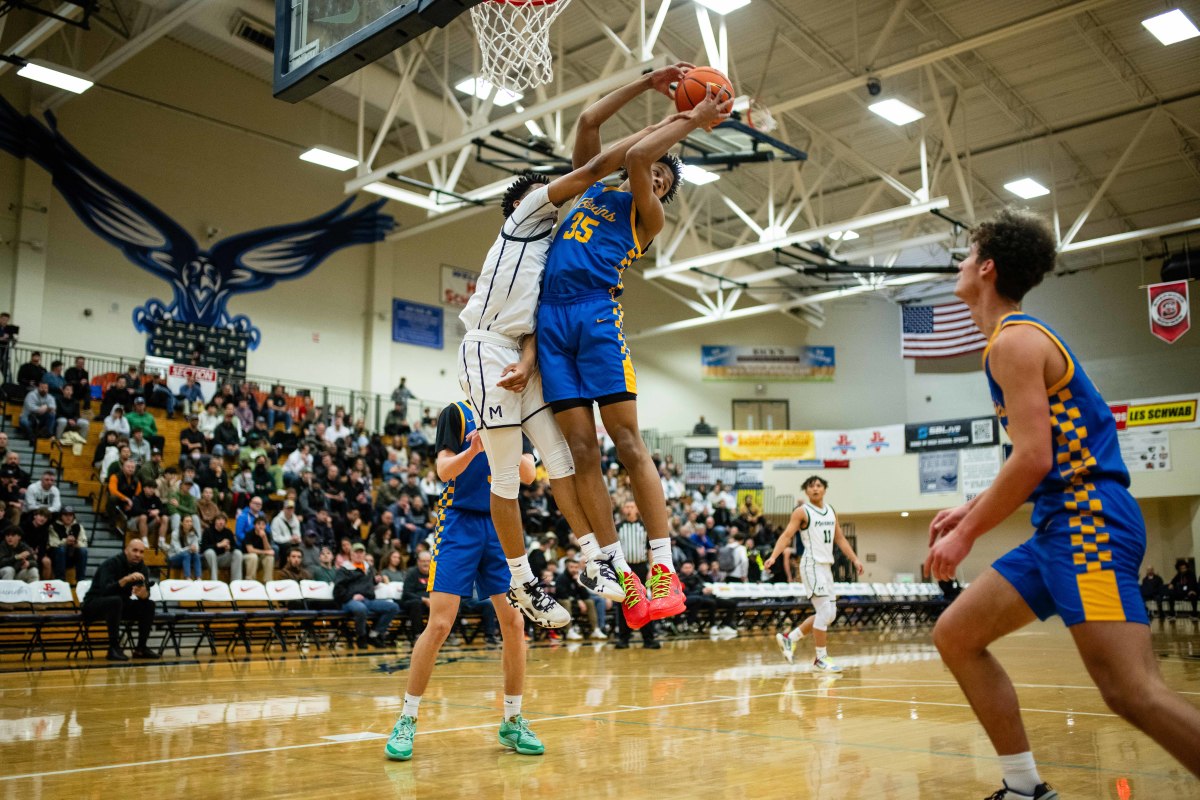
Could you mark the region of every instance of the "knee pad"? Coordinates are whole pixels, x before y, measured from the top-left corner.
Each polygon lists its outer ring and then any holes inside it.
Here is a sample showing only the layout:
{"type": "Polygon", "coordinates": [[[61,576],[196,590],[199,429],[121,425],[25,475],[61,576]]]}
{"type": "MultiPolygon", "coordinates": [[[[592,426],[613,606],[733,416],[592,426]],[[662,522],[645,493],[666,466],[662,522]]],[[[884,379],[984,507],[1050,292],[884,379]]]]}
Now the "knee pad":
{"type": "Polygon", "coordinates": [[[812,600],[815,612],[814,629],[823,631],[827,630],[829,625],[834,621],[837,615],[837,610],[835,601],[829,597],[813,597],[812,600]]]}
{"type": "Polygon", "coordinates": [[[520,484],[519,465],[506,465],[494,471],[492,475],[491,486],[491,493],[504,499],[515,500],[518,496],[520,484]]]}

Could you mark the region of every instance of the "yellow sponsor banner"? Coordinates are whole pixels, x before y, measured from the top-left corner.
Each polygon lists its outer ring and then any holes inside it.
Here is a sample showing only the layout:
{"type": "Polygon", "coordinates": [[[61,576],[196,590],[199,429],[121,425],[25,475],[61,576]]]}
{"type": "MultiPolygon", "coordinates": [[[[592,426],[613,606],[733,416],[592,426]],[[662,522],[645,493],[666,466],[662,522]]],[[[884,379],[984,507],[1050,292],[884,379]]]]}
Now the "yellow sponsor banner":
{"type": "Polygon", "coordinates": [[[720,432],[720,460],[725,461],[750,460],[800,460],[816,458],[815,435],[813,431],[762,431],[736,430],[720,432]]]}
{"type": "Polygon", "coordinates": [[[1153,426],[1193,423],[1197,420],[1197,399],[1192,399],[1145,404],[1129,404],[1125,423],[1126,427],[1153,426]]]}

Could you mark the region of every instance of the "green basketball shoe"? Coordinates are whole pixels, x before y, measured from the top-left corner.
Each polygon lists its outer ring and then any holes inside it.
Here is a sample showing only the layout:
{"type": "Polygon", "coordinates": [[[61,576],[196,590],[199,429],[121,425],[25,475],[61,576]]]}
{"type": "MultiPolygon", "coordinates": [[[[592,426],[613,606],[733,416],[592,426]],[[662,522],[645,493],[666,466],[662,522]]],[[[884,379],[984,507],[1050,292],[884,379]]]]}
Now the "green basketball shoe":
{"type": "Polygon", "coordinates": [[[501,744],[515,750],[518,754],[529,755],[540,755],[544,753],[545,747],[537,736],[533,733],[524,717],[519,714],[502,721],[499,731],[498,739],[501,744]]]}
{"type": "Polygon", "coordinates": [[[406,716],[401,716],[394,728],[385,746],[385,753],[390,760],[405,761],[412,759],[413,745],[417,722],[416,717],[406,716]]]}

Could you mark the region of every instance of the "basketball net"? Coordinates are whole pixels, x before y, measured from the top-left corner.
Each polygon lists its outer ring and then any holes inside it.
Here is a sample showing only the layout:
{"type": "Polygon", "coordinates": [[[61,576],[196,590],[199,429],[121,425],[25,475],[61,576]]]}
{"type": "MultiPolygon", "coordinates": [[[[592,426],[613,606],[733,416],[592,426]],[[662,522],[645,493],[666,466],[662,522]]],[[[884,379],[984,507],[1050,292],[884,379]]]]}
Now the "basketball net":
{"type": "Polygon", "coordinates": [[[569,4],[571,0],[487,0],[471,8],[471,15],[481,49],[482,61],[481,77],[492,85],[514,92],[548,83],[553,77],[551,52],[549,45],[549,29],[555,19],[569,4]]]}

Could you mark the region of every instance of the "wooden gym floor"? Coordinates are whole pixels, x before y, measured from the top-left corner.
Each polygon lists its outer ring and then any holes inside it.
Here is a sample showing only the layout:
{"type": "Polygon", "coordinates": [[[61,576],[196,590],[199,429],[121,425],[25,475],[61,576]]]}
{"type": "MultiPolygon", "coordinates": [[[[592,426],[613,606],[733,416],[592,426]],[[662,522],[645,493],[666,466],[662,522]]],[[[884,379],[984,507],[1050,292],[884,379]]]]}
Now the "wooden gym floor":
{"type": "MultiPolygon", "coordinates": [[[[409,648],[366,656],[276,657],[108,667],[102,662],[0,663],[0,718],[0,799],[123,797],[146,798],[390,798],[675,797],[754,798],[982,798],[999,784],[997,763],[986,739],[924,631],[896,633],[834,631],[830,650],[847,669],[840,679],[809,672],[810,642],[802,642],[796,667],[783,663],[770,637],[668,641],[657,651],[592,645],[531,648],[524,710],[548,748],[543,757],[523,757],[505,750],[494,741],[501,701],[498,650],[446,647],[422,706],[414,761],[389,763],[381,750],[401,706],[409,648]]],[[[1032,626],[994,648],[1015,679],[1042,774],[1066,798],[1200,798],[1200,784],[1150,741],[1110,714],[1091,685],[1064,629],[1054,622],[1032,626]]],[[[1195,622],[1155,625],[1155,646],[1168,683],[1200,706],[1200,636],[1195,622]]]]}

